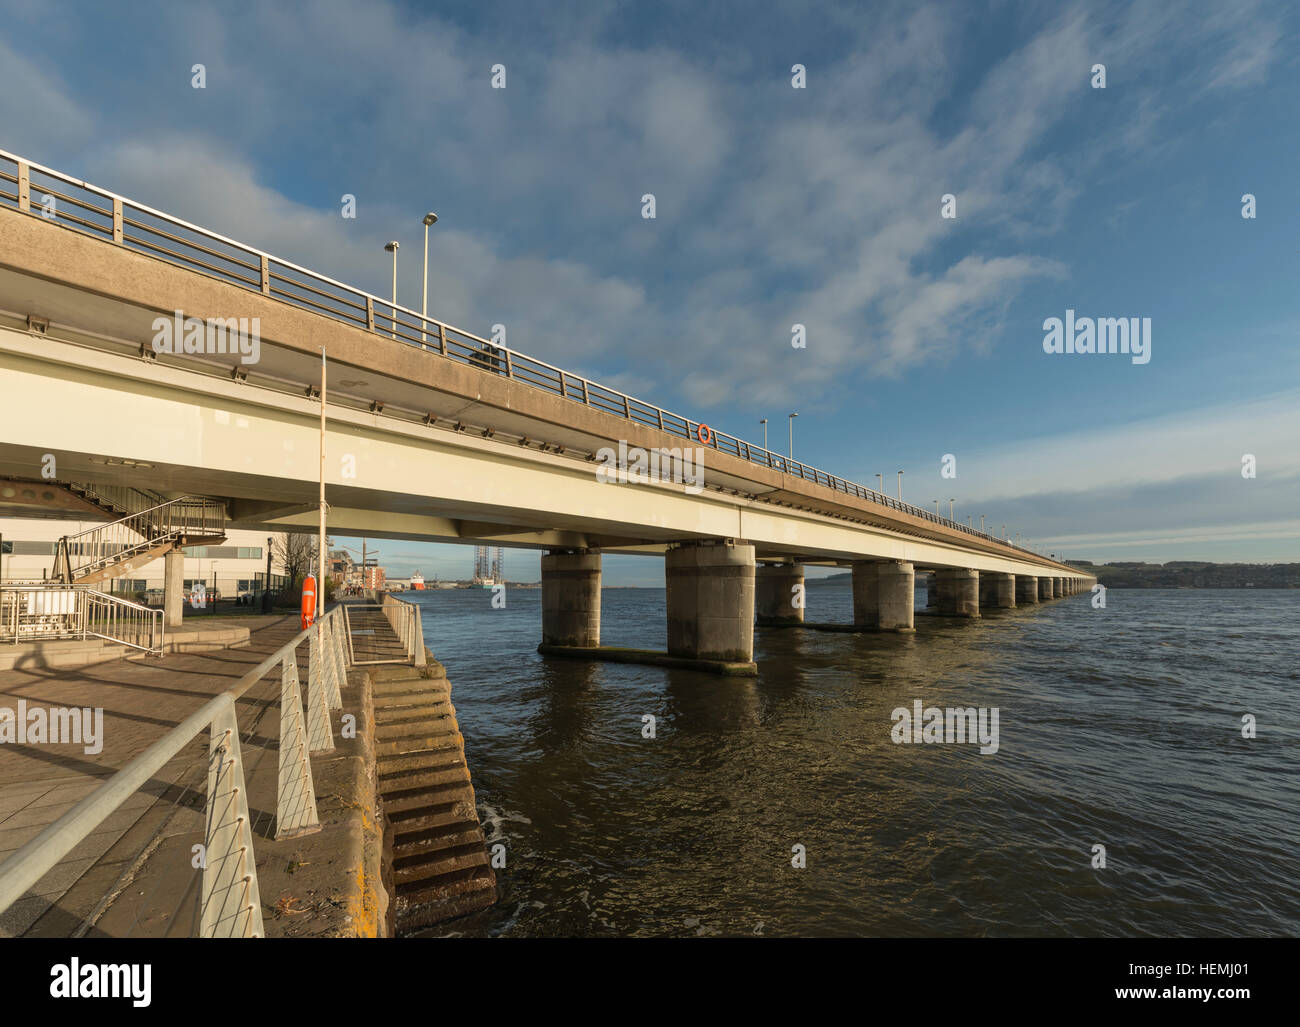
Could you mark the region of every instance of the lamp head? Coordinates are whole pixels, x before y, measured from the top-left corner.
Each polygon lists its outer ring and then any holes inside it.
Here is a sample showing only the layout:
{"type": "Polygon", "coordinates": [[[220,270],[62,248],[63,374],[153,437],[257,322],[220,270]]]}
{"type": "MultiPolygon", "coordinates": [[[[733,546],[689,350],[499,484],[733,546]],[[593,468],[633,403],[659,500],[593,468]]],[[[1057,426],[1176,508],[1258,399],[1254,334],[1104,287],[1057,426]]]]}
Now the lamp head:
{"type": "Polygon", "coordinates": [[[399,242],[394,240],[387,243],[384,247],[386,251],[395,252],[399,247],[399,242]]]}
{"type": "Polygon", "coordinates": [[[436,223],[438,219],[436,213],[430,212],[423,217],[423,224],[426,226],[430,226],[436,223]]]}

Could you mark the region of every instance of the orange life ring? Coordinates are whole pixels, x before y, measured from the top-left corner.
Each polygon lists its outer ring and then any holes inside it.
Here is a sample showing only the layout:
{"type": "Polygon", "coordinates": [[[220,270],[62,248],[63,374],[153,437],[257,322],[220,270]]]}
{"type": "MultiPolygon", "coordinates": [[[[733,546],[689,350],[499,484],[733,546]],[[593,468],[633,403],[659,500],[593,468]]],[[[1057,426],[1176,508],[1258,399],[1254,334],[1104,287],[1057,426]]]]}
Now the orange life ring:
{"type": "Polygon", "coordinates": [[[712,440],[713,434],[711,430],[707,424],[702,423],[697,426],[697,437],[700,442],[705,445],[710,445],[712,440]]]}
{"type": "Polygon", "coordinates": [[[316,614],[316,578],[312,575],[307,575],[304,580],[303,585],[301,611],[301,628],[305,630],[314,623],[316,614]]]}

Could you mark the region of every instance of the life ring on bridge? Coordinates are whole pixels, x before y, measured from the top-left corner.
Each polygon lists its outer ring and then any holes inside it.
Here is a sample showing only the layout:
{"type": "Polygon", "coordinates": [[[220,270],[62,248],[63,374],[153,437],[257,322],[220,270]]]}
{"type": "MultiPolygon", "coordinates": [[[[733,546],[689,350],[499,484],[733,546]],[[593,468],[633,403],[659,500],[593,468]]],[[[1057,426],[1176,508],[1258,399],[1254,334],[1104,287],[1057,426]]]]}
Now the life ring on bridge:
{"type": "Polygon", "coordinates": [[[309,575],[304,578],[301,607],[301,627],[304,631],[314,623],[316,614],[316,580],[313,575],[309,575]]]}
{"type": "Polygon", "coordinates": [[[713,433],[707,424],[702,423],[697,426],[697,437],[700,442],[705,445],[710,445],[713,437],[713,433]]]}

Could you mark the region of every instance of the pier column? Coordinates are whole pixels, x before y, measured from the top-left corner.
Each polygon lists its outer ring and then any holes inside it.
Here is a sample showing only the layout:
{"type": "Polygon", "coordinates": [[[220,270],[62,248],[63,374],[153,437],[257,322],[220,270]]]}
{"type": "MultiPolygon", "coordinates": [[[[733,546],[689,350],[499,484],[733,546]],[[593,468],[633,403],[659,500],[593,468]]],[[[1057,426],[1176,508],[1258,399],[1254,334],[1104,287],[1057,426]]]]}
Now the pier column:
{"type": "Polygon", "coordinates": [[[898,561],[860,561],[852,563],[852,586],[854,625],[883,631],[910,632],[914,630],[914,609],[915,575],[913,563],[898,561]]]}
{"type": "Polygon", "coordinates": [[[986,605],[996,608],[1016,608],[1016,575],[1007,573],[988,572],[980,575],[981,585],[987,580],[989,583],[987,603],[982,588],[981,593],[981,607],[986,605]]]}
{"type": "Polygon", "coordinates": [[[1053,598],[1053,593],[1052,580],[1044,576],[1037,577],[1038,589],[1038,596],[1040,601],[1045,601],[1053,598]]]}
{"type": "Polygon", "coordinates": [[[757,620],[758,625],[802,624],[805,617],[804,605],[806,593],[804,586],[805,577],[803,565],[790,563],[760,564],[757,568],[755,581],[757,620]],[[795,605],[796,597],[800,605],[795,605]]]}
{"type": "Polygon", "coordinates": [[[1053,584],[1053,598],[1063,598],[1063,587],[1062,578],[1058,577],[1052,578],[1053,584]]]}
{"type": "Polygon", "coordinates": [[[979,607],[979,572],[974,570],[954,569],[942,569],[937,572],[940,608],[940,613],[945,616],[977,618],[980,616],[979,607]]]}
{"type": "Polygon", "coordinates": [[[164,555],[164,614],[165,626],[169,628],[181,627],[183,620],[184,590],[184,551],[175,547],[164,555]]]}
{"type": "Polygon", "coordinates": [[[1038,578],[1034,576],[1015,575],[1016,600],[1019,605],[1038,603],[1038,578]]]}
{"type": "Polygon", "coordinates": [[[665,555],[667,623],[667,646],[669,655],[708,660],[752,662],[755,595],[755,549],[750,543],[691,543],[670,548],[665,555]]]}
{"type": "Polygon", "coordinates": [[[586,647],[598,647],[600,643],[600,616],[601,556],[599,551],[586,550],[566,551],[547,552],[541,559],[542,595],[542,635],[544,644],[586,647]]]}
{"type": "Polygon", "coordinates": [[[931,573],[928,578],[927,585],[927,597],[926,606],[927,610],[932,609],[937,609],[939,605],[937,577],[937,573],[931,573]]]}

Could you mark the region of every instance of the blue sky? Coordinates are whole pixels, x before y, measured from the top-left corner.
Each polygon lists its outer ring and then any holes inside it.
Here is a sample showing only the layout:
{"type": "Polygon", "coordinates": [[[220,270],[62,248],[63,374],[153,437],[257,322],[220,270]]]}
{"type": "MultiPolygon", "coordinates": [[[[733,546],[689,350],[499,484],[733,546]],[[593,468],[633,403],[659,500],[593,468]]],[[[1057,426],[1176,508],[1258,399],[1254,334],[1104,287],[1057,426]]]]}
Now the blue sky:
{"type": "MultiPolygon", "coordinates": [[[[795,456],[864,484],[904,469],[904,498],[1009,526],[1049,552],[1092,559],[1300,561],[1300,367],[1297,271],[1300,98],[1296,16],[1282,4],[766,4],[581,5],[331,3],[73,5],[0,1],[0,146],[382,295],[389,290],[388,238],[402,241],[398,301],[418,308],[422,214],[439,212],[431,247],[430,312],[480,335],[503,322],[511,346],[756,441],[768,416],[773,448],[785,447],[787,413],[796,409],[795,456]],[[1152,360],[1043,353],[1043,321],[1069,310],[1093,317],[1151,317],[1152,360]],[[339,217],[341,194],[357,196],[357,220],[339,217]],[[792,323],[807,325],[807,349],[790,347],[792,323]],[[656,194],[657,219],[641,218],[641,195],[656,194]],[[206,65],[206,89],[190,88],[192,64],[206,65]],[[491,65],[506,65],[506,89],[491,89],[491,65]],[[956,195],[957,218],[940,217],[942,194],[956,195]],[[957,478],[939,477],[945,453],[957,456],[957,478]],[[791,88],[793,64],[806,66],[807,89],[791,88]],[[1257,218],[1241,218],[1243,193],[1256,196],[1257,218]],[[1242,455],[1256,456],[1257,478],[1241,477],[1242,455]],[[1106,65],[1106,89],[1091,88],[1096,63],[1106,65]]],[[[376,542],[391,572],[464,576],[469,548],[376,542]]],[[[657,561],[608,559],[609,583],[659,583],[657,561]]],[[[537,554],[508,555],[512,578],[536,578],[537,554]]]]}

